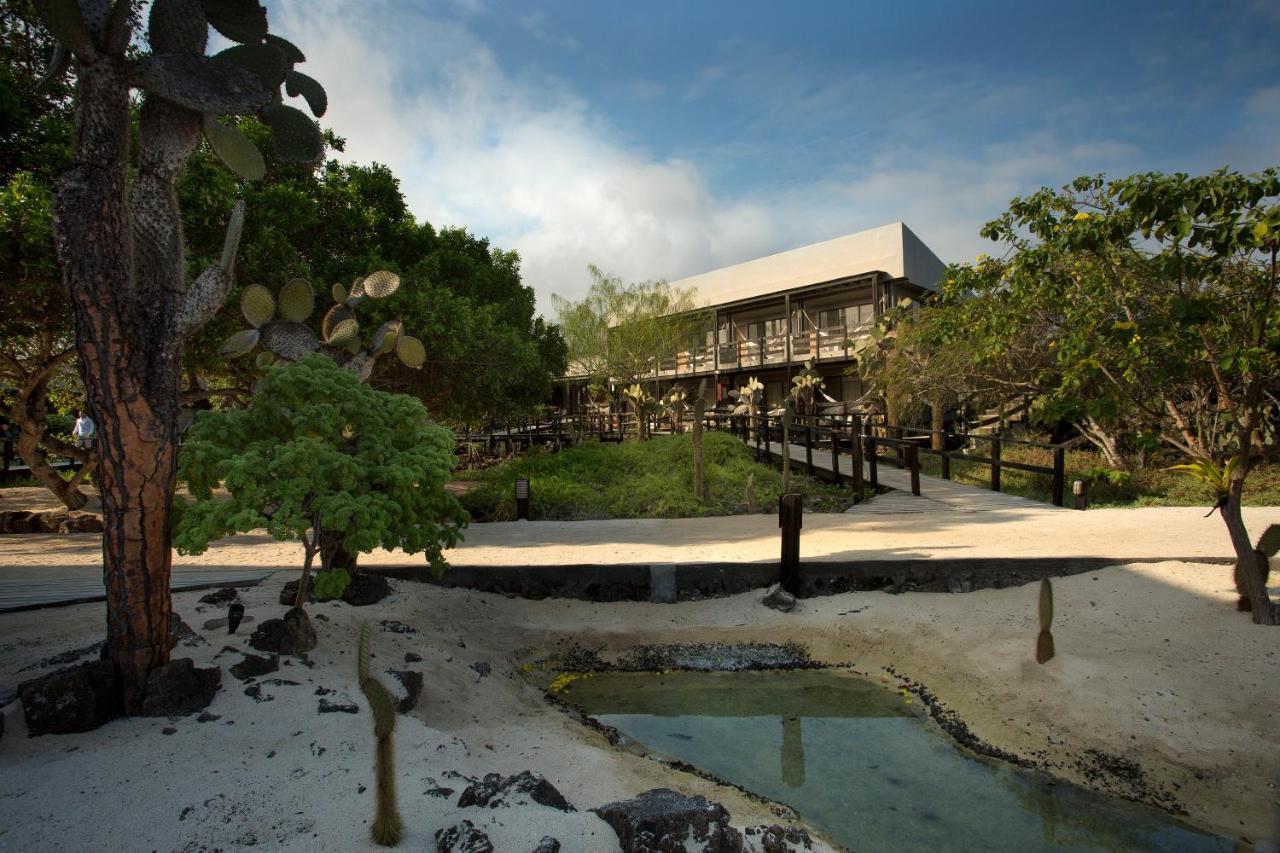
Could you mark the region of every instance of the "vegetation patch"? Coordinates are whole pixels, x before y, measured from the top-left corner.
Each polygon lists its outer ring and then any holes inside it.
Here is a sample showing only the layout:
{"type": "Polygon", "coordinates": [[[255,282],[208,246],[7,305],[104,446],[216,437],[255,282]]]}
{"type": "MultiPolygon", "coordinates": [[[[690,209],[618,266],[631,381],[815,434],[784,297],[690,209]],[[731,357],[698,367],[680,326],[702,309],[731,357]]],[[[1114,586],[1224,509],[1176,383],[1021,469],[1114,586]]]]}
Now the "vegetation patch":
{"type": "MultiPolygon", "coordinates": [[[[708,432],[704,437],[706,500],[694,498],[690,435],[664,436],[647,441],[612,444],[591,442],[555,453],[532,451],[529,455],[488,469],[462,472],[460,478],[481,482],[481,486],[459,498],[477,520],[510,520],[515,517],[514,484],[517,477],[530,479],[530,514],[533,519],[572,520],[619,518],[676,518],[740,514],[748,512],[748,477],[753,481],[755,506],[762,512],[773,512],[782,487],[782,476],[774,467],[754,462],[754,452],[739,440],[727,434],[708,432]]],[[[841,512],[856,502],[851,489],[830,485],[800,474],[792,474],[791,490],[804,495],[807,510],[819,512],[841,512]]]]}

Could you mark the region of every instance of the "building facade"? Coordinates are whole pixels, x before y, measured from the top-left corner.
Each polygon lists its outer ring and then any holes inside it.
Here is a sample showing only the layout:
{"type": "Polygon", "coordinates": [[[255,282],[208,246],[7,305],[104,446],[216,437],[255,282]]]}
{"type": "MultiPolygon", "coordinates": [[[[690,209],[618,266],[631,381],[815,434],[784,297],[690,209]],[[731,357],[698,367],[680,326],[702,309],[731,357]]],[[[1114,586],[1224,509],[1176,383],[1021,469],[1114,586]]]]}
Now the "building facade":
{"type": "MultiPolygon", "coordinates": [[[[788,394],[793,373],[811,359],[824,380],[827,396],[853,404],[863,395],[849,342],[869,333],[877,318],[904,299],[918,301],[937,289],[946,265],[904,224],[899,222],[670,282],[674,288],[694,290],[696,302],[709,314],[706,328],[681,351],[665,355],[656,362],[654,379],[663,394],[674,384],[684,385],[692,395],[705,378],[709,403],[726,400],[729,391],[755,377],[765,385],[765,405],[772,408],[788,394]]],[[[578,410],[586,401],[582,383],[569,383],[567,409],[578,410]]]]}

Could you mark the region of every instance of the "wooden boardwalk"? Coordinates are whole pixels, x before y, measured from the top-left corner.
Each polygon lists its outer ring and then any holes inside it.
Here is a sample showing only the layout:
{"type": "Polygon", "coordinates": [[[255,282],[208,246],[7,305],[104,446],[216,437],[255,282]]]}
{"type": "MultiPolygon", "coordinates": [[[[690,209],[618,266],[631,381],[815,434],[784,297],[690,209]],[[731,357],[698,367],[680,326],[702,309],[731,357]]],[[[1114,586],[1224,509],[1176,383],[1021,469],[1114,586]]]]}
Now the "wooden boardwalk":
{"type": "MultiPolygon", "coordinates": [[[[7,579],[0,583],[0,612],[27,610],[56,605],[101,601],[106,598],[103,580],[99,577],[7,579]]],[[[171,588],[175,591],[228,586],[246,586],[255,585],[272,574],[274,570],[249,570],[245,571],[174,571],[171,576],[171,588]]]]}
{"type": "MultiPolygon", "coordinates": [[[[847,512],[857,514],[901,514],[935,512],[972,513],[1018,509],[1027,510],[1060,511],[1064,508],[1022,497],[920,474],[920,497],[911,495],[910,471],[896,467],[882,456],[877,466],[878,484],[896,490],[876,497],[850,508],[847,512]]],[[[789,448],[794,472],[806,472],[806,450],[804,446],[792,443],[789,448]]],[[[812,453],[815,471],[832,473],[831,452],[815,448],[812,453]]],[[[846,478],[852,478],[852,456],[843,452],[839,458],[839,473],[846,478]]],[[[771,449],[774,457],[780,462],[780,447],[774,444],[771,449]]],[[[864,464],[864,477],[869,484],[869,472],[864,464]]]]}

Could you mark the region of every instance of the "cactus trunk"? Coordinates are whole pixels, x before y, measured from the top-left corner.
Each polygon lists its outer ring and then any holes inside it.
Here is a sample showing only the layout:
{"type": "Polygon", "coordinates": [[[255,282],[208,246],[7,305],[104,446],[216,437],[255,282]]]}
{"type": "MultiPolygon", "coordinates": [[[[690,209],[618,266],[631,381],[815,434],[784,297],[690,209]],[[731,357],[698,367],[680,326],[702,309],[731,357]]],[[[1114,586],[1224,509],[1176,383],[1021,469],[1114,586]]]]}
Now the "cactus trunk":
{"type": "Polygon", "coordinates": [[[1053,615],[1053,600],[1051,583],[1048,578],[1042,578],[1039,599],[1039,616],[1040,630],[1037,638],[1036,653],[1036,661],[1042,664],[1054,657],[1055,651],[1053,638],[1050,631],[1053,615]]]}

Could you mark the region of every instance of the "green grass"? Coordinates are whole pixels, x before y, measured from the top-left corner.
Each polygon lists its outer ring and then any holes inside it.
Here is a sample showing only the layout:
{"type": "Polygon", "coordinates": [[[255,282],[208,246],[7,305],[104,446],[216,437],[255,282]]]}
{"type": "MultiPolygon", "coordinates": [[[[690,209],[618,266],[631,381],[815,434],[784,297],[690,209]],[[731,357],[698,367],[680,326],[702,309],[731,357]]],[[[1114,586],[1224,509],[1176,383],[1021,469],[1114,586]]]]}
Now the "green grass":
{"type": "MultiPolygon", "coordinates": [[[[1085,450],[1067,451],[1065,459],[1066,503],[1072,504],[1071,484],[1074,479],[1086,480],[1089,507],[1212,506],[1212,497],[1204,486],[1190,477],[1155,466],[1125,472],[1108,470],[1097,453],[1085,450]]],[[[1265,464],[1253,468],[1245,482],[1244,503],[1249,506],[1280,506],[1280,465],[1265,464]]],[[[1001,468],[1001,491],[1045,502],[1052,501],[1052,476],[1001,468]]],[[[951,462],[951,476],[954,481],[990,488],[990,467],[984,463],[973,463],[953,458],[951,462]]],[[[1002,460],[1052,468],[1052,452],[1048,449],[1009,444],[1002,449],[1002,460]]],[[[922,473],[940,477],[941,465],[938,457],[922,452],[920,458],[922,473]]],[[[1163,464],[1172,465],[1179,461],[1171,459],[1163,464]]],[[[980,441],[980,447],[985,453],[986,443],[980,441]]]]}
{"type": "MultiPolygon", "coordinates": [[[[781,472],[754,461],[753,451],[731,435],[708,431],[704,436],[704,474],[709,498],[703,503],[693,497],[691,436],[685,434],[617,444],[591,442],[555,453],[539,452],[486,469],[460,472],[458,478],[483,484],[459,499],[479,519],[498,521],[514,519],[514,480],[522,476],[530,479],[530,514],[533,519],[573,520],[619,518],[675,518],[741,514],[747,512],[746,489],[747,476],[753,474],[758,512],[774,512],[781,487],[781,472]]],[[[793,472],[791,489],[804,495],[806,510],[839,513],[854,503],[852,492],[793,472]]]]}

